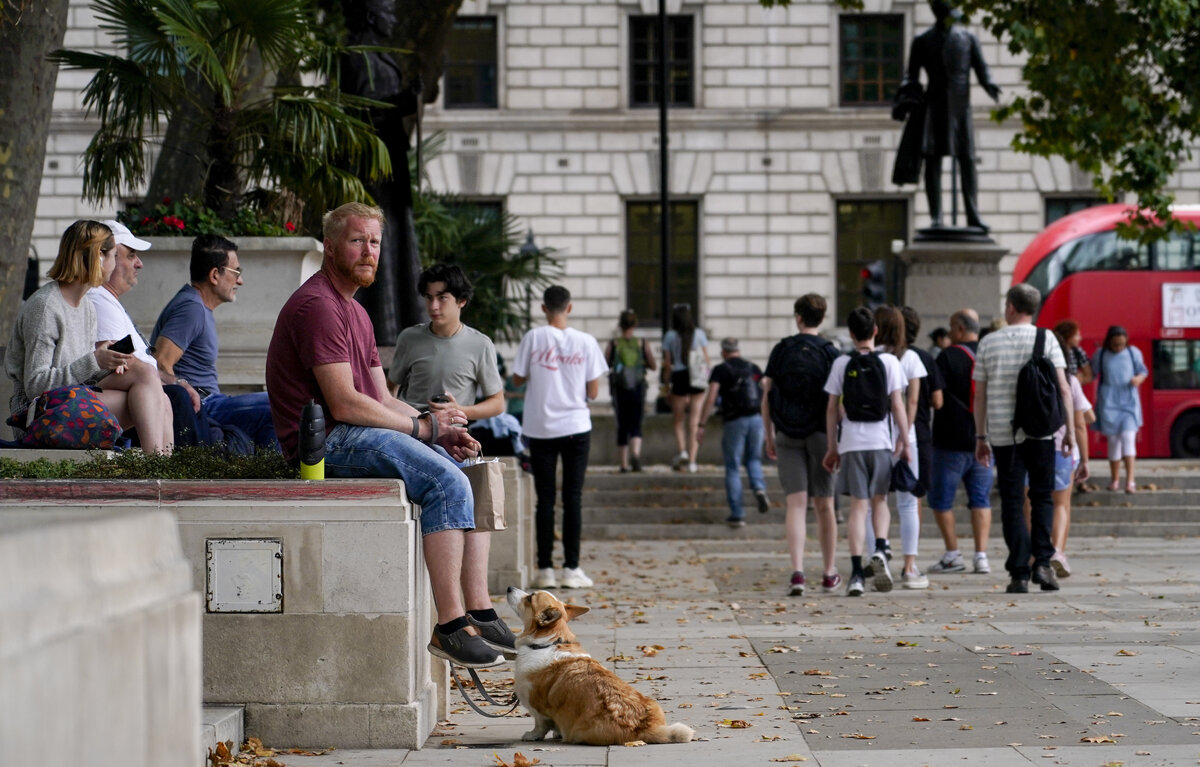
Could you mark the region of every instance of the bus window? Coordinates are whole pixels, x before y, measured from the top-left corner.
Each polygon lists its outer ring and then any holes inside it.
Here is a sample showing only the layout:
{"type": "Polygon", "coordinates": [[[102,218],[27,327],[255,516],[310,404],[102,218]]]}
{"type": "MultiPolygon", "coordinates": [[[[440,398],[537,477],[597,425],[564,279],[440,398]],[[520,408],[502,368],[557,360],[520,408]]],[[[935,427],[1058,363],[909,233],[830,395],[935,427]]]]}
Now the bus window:
{"type": "Polygon", "coordinates": [[[1153,343],[1154,357],[1154,389],[1200,389],[1200,340],[1160,340],[1153,343]]]}
{"type": "Polygon", "coordinates": [[[1026,280],[1041,292],[1043,299],[1065,278],[1075,273],[1090,271],[1121,271],[1150,269],[1149,248],[1134,241],[1119,239],[1115,231],[1106,231],[1080,237],[1063,244],[1045,258],[1031,271],[1026,280]]]}
{"type": "Polygon", "coordinates": [[[1191,232],[1173,233],[1168,240],[1160,242],[1156,245],[1155,260],[1155,269],[1168,271],[1189,270],[1197,268],[1196,259],[1196,250],[1200,234],[1191,232]]]}

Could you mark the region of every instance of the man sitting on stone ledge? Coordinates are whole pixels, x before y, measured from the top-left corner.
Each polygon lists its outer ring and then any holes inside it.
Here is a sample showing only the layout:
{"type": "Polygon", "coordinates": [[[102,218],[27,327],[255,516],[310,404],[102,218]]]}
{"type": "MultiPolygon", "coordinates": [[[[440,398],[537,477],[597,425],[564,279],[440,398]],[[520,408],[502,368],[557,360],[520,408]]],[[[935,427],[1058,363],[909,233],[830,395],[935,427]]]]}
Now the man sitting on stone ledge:
{"type": "Polygon", "coordinates": [[[390,477],[404,480],[410,498],[421,507],[422,544],[439,620],[428,646],[431,653],[466,667],[484,667],[503,662],[502,651],[513,652],[514,636],[494,611],[487,589],[487,549],[477,550],[479,536],[467,535],[474,527],[473,497],[466,476],[450,459],[461,460],[477,451],[478,444],[466,431],[467,418],[458,407],[421,412],[389,395],[369,316],[353,298],[357,289],[373,284],[379,258],[384,216],[379,208],[349,202],[324,217],[324,261],[321,269],[292,295],[279,314],[267,355],[266,380],[274,423],[284,454],[293,462],[297,461],[300,413],[311,399],[323,407],[326,422],[325,471],[329,477],[390,477]]]}
{"type": "Polygon", "coordinates": [[[243,284],[243,272],[239,264],[236,244],[220,235],[199,235],[193,242],[190,263],[190,283],[183,286],[160,313],[150,338],[151,351],[163,375],[164,383],[182,384],[185,380],[200,394],[206,414],[221,424],[230,424],[244,430],[259,447],[276,449],[277,443],[266,393],[260,392],[231,396],[220,393],[217,374],[218,337],[213,311],[222,304],[235,301],[238,288],[243,284]]]}

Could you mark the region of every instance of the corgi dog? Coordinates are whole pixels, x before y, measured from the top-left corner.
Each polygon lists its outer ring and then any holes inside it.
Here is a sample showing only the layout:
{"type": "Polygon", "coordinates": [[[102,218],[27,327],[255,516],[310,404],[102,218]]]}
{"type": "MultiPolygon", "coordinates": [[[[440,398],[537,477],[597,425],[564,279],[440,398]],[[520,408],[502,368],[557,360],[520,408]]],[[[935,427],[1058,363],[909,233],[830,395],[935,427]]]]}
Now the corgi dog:
{"type": "Polygon", "coordinates": [[[666,725],[663,711],[656,701],[640,693],[588,654],[581,646],[568,626],[569,621],[589,611],[587,607],[565,604],[548,591],[527,592],[510,587],[507,593],[508,604],[523,622],[523,631],[516,639],[515,687],[518,698],[535,720],[535,728],[523,735],[525,741],[543,740],[552,729],[564,742],[591,745],[616,745],[639,740],[649,743],[682,743],[692,740],[695,730],[681,723],[666,725]]]}

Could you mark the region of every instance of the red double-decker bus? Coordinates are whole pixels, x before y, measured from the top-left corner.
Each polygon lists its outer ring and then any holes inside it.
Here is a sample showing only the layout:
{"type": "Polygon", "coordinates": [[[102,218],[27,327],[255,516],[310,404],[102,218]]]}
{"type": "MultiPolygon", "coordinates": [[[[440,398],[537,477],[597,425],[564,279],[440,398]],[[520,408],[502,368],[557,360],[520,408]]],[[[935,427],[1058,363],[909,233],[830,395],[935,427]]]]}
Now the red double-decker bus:
{"type": "MultiPolygon", "coordinates": [[[[1022,253],[1013,272],[1013,283],[1028,282],[1041,290],[1042,304],[1036,324],[1051,329],[1061,320],[1071,318],[1080,324],[1083,349],[1090,355],[1100,346],[1109,325],[1126,327],[1130,343],[1140,349],[1149,370],[1149,378],[1140,388],[1144,419],[1137,443],[1139,455],[1150,457],[1200,457],[1200,231],[1174,234],[1169,239],[1148,245],[1117,237],[1116,225],[1127,218],[1130,206],[1115,204],[1090,208],[1061,218],[1038,235],[1022,253]]],[[[1174,217],[1200,225],[1200,206],[1175,206],[1174,217]]],[[[1090,445],[1093,456],[1101,456],[1102,439],[1093,432],[1090,445]]]]}

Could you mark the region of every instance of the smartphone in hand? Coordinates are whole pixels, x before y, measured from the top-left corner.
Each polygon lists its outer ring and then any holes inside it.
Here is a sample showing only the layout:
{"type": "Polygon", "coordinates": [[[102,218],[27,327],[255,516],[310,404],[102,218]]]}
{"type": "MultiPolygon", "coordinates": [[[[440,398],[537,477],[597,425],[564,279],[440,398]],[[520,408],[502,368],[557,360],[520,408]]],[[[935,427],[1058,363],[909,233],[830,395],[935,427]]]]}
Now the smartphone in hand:
{"type": "Polygon", "coordinates": [[[126,335],[125,337],[112,343],[109,348],[113,351],[123,354],[132,354],[134,351],[134,346],[131,335],[126,335]]]}
{"type": "Polygon", "coordinates": [[[447,403],[451,400],[447,395],[443,393],[444,394],[438,394],[431,397],[430,401],[434,403],[447,403]]]}

